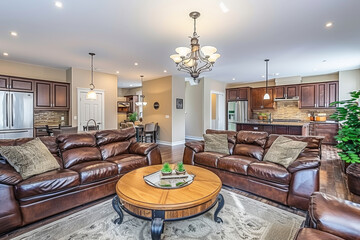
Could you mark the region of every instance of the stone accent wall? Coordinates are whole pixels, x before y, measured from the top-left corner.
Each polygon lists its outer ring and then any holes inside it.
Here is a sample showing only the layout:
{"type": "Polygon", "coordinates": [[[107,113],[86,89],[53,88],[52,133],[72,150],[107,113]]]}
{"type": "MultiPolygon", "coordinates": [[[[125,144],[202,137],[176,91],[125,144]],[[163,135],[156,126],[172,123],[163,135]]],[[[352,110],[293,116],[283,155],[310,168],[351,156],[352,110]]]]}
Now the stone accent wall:
{"type": "Polygon", "coordinates": [[[281,101],[279,102],[275,102],[275,109],[270,109],[258,110],[254,110],[252,118],[257,119],[257,115],[260,113],[271,113],[272,117],[272,119],[298,119],[304,121],[309,121],[309,117],[308,116],[311,112],[315,112],[315,116],[319,113],[326,113],[327,115],[327,119],[331,121],[330,116],[331,115],[335,112],[335,109],[299,109],[298,102],[294,101],[289,102],[285,101],[281,101]]]}
{"type": "Polygon", "coordinates": [[[47,125],[52,126],[56,126],[64,122],[64,125],[68,125],[69,121],[68,116],[68,112],[66,111],[47,111],[43,110],[45,111],[35,111],[34,114],[34,126],[42,126],[47,125]],[[61,120],[61,117],[64,117],[64,120],[61,120]]]}

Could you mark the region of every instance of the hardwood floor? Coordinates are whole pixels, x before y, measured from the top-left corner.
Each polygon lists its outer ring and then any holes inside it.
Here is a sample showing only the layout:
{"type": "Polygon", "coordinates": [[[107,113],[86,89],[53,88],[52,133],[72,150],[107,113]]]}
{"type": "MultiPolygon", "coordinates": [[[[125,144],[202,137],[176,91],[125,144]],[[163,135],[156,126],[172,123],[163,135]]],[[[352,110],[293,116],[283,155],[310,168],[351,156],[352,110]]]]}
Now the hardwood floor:
{"type": "MultiPolygon", "coordinates": [[[[323,145],[322,152],[322,162],[320,172],[320,191],[345,199],[360,203],[360,197],[350,193],[347,187],[346,175],[343,173],[341,161],[337,155],[337,151],[333,146],[323,145]]],[[[6,240],[22,234],[49,223],[94,205],[101,202],[111,199],[114,196],[110,196],[88,204],[84,205],[56,215],[37,222],[16,230],[0,237],[1,240],[6,240]]],[[[184,145],[172,146],[159,145],[161,152],[163,162],[176,163],[182,161],[184,145]]],[[[225,190],[226,189],[245,196],[294,213],[302,216],[306,216],[304,211],[288,207],[244,191],[224,186],[225,190]]]]}

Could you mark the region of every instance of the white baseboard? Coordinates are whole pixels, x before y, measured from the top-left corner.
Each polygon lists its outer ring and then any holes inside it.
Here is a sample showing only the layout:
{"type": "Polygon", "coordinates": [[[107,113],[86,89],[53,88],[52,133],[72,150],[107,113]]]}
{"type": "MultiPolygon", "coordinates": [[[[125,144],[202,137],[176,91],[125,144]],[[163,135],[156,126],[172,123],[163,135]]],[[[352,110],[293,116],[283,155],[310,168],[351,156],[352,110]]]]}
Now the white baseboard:
{"type": "Polygon", "coordinates": [[[157,140],[157,143],[163,145],[172,146],[181,145],[185,144],[185,140],[178,141],[174,142],[165,141],[157,140]]]}
{"type": "Polygon", "coordinates": [[[203,137],[193,136],[185,136],[185,139],[193,140],[202,141],[203,139],[203,137]]]}

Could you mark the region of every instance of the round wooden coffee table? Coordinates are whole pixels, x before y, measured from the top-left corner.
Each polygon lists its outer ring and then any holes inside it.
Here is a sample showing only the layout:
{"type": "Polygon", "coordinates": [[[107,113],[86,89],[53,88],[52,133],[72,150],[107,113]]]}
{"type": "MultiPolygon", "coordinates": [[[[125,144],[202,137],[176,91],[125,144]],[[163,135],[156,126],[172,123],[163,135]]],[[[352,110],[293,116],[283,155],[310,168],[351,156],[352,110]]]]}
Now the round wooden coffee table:
{"type": "Polygon", "coordinates": [[[218,203],[214,216],[214,221],[219,223],[223,220],[217,216],[224,205],[224,199],[220,192],[222,185],[220,178],[215,174],[208,170],[199,167],[188,165],[184,165],[188,173],[196,175],[194,180],[190,185],[177,189],[162,189],[150,186],[143,179],[144,176],[160,170],[163,165],[155,165],[141,168],[128,173],[121,177],[116,186],[116,190],[117,194],[112,201],[113,207],[120,217],[115,220],[115,224],[121,224],[123,220],[123,210],[131,215],[143,219],[152,221],[151,228],[151,233],[152,239],[159,239],[163,230],[164,221],[171,221],[182,220],[200,215],[211,209],[218,203]]]}

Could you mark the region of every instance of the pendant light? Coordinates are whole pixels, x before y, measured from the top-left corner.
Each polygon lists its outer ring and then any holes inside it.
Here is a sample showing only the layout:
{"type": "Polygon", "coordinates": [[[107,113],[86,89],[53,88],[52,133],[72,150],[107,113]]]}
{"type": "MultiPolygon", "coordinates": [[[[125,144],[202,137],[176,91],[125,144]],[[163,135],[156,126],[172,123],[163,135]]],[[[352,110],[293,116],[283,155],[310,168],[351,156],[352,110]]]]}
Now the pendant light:
{"type": "MultiPolygon", "coordinates": [[[[145,97],[145,95],[141,94],[139,97],[139,101],[135,103],[137,107],[138,106],[146,106],[147,104],[148,103],[144,101],[145,97]]],[[[140,76],[141,80],[141,85],[143,90],[143,77],[145,76],[141,75],[140,76]]]]}
{"type": "Polygon", "coordinates": [[[97,99],[97,95],[95,91],[94,92],[95,86],[93,83],[93,77],[94,73],[93,72],[94,68],[93,63],[93,58],[95,54],[96,53],[89,53],[89,54],[91,57],[91,76],[90,91],[87,93],[86,98],[86,99],[91,100],[95,100],[97,99]]]}
{"type": "Polygon", "coordinates": [[[266,92],[263,98],[265,100],[269,100],[270,98],[270,96],[268,92],[268,65],[269,59],[265,59],[264,61],[266,62],[266,92]]]}

